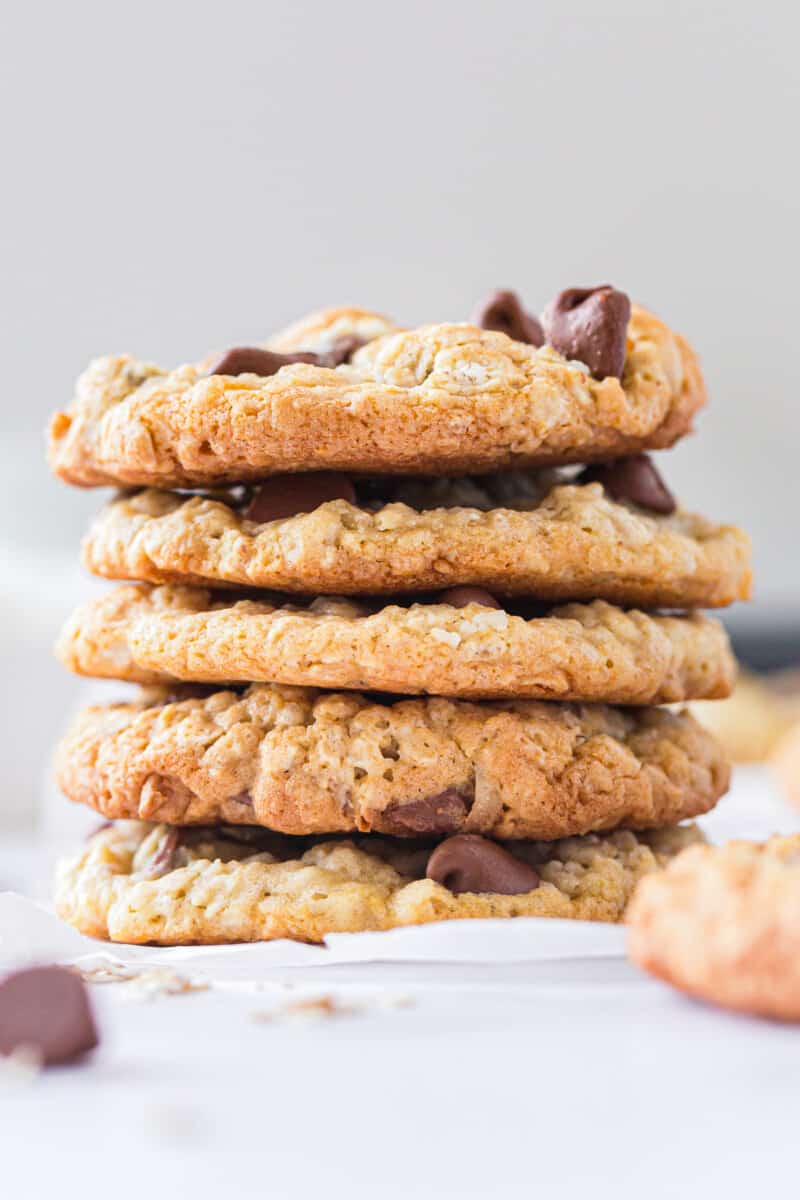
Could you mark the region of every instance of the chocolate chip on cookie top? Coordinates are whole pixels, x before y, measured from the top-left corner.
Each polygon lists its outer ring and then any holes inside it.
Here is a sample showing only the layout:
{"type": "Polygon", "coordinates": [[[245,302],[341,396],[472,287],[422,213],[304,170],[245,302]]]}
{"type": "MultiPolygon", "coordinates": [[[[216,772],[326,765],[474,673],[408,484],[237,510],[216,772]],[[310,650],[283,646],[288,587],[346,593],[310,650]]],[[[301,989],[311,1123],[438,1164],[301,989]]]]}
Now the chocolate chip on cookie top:
{"type": "Polygon", "coordinates": [[[312,512],[321,505],[332,500],[343,499],[352,504],[356,504],[356,491],[351,479],[345,474],[329,472],[273,476],[258,486],[243,514],[247,520],[262,523],[293,517],[300,514],[312,512]]]}
{"type": "Polygon", "coordinates": [[[428,859],[426,877],[441,884],[455,894],[466,893],[525,894],[537,888],[540,882],[537,871],[495,842],[476,834],[459,834],[440,843],[428,859]]]}
{"type": "Polygon", "coordinates": [[[610,376],[621,378],[625,362],[627,330],[631,312],[630,300],[626,294],[607,285],[587,289],[574,288],[561,291],[547,307],[541,318],[547,342],[567,358],[585,363],[594,378],[600,381],[610,376]]]}
{"type": "Polygon", "coordinates": [[[334,368],[346,363],[357,350],[366,343],[364,339],[355,337],[339,338],[328,351],[320,353],[305,351],[282,353],[262,348],[242,346],[229,349],[216,360],[208,370],[207,375],[237,376],[246,373],[268,378],[275,374],[284,366],[296,363],[304,363],[329,368],[334,368]]]}
{"type": "Polygon", "coordinates": [[[525,310],[517,294],[509,290],[495,290],[475,310],[472,317],[473,323],[483,329],[503,332],[513,339],[539,347],[544,344],[544,333],[538,320],[525,310]]]}
{"type": "Polygon", "coordinates": [[[243,374],[252,374],[262,377],[268,377],[277,373],[283,366],[295,363],[319,364],[319,356],[311,352],[299,352],[283,354],[260,348],[243,346],[231,348],[212,364],[207,373],[210,376],[216,375],[235,376],[243,374]]]}
{"type": "Polygon", "coordinates": [[[676,511],[676,502],[649,455],[641,454],[587,467],[580,474],[576,481],[580,483],[600,482],[609,497],[615,501],[628,501],[638,506],[663,515],[670,515],[676,511]]]}

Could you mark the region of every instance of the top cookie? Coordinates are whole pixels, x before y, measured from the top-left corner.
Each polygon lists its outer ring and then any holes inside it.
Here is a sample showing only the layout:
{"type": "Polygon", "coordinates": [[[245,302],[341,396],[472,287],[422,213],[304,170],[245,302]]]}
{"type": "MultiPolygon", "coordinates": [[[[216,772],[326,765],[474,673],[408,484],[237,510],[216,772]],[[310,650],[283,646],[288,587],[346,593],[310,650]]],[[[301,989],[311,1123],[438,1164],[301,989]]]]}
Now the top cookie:
{"type": "Polygon", "coordinates": [[[391,474],[459,474],[533,465],[593,461],[668,446],[690,429],[693,415],[706,399],[697,359],[685,340],[643,309],[632,307],[626,327],[627,298],[611,289],[596,289],[574,304],[567,292],[555,302],[573,308],[544,321],[552,344],[537,346],[470,323],[431,325],[399,332],[385,319],[362,310],[339,309],[308,319],[272,340],[269,348],[282,354],[302,352],[304,360],[281,365],[276,355],[245,348],[169,371],[124,355],[97,359],[80,378],[72,408],[56,414],[50,425],[49,460],[56,475],[80,487],[113,484],[197,486],[247,481],[273,473],[328,469],[391,474]],[[608,316],[601,303],[607,294],[625,310],[608,316]],[[617,363],[608,352],[607,333],[620,343],[617,363]],[[586,306],[585,330],[561,329],[563,322],[579,323],[586,306]]]}

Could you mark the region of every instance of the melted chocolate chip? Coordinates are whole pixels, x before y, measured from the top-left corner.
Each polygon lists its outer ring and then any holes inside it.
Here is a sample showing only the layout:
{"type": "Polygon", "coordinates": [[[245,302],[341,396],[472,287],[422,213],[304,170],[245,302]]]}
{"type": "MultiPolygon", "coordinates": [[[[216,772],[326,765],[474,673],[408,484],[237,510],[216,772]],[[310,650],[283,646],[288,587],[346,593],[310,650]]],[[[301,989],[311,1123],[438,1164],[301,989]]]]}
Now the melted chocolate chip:
{"type": "Polygon", "coordinates": [[[85,985],[77,975],[60,966],[45,966],[22,970],[8,976],[0,982],[0,1053],[9,1054],[19,1047],[31,1047],[40,1054],[44,1064],[70,1063],[98,1045],[98,1037],[85,985]]]}
{"type": "Polygon", "coordinates": [[[584,363],[596,379],[601,380],[609,376],[622,377],[625,362],[627,328],[630,316],[630,302],[628,296],[606,284],[592,289],[568,289],[558,294],[543,313],[543,324],[548,343],[567,358],[584,363]]]}
{"type": "Polygon", "coordinates": [[[491,593],[479,587],[459,586],[438,594],[435,599],[435,603],[445,604],[458,608],[465,607],[470,604],[477,604],[482,606],[499,610],[503,607],[491,593]]]}
{"type": "Polygon", "coordinates": [[[516,293],[508,290],[497,290],[492,293],[478,306],[473,315],[473,323],[484,329],[502,332],[515,340],[523,342],[539,347],[544,344],[544,333],[538,320],[525,311],[516,293]]]}
{"type": "Polygon", "coordinates": [[[254,522],[263,523],[314,511],[322,504],[337,499],[343,499],[352,504],[356,504],[356,492],[353,484],[347,475],[330,472],[275,476],[265,481],[258,487],[244,513],[245,518],[254,522]]]}
{"type": "Polygon", "coordinates": [[[389,832],[399,835],[415,835],[450,834],[460,829],[469,810],[469,802],[454,789],[449,789],[440,794],[403,804],[393,805],[385,811],[385,821],[389,832]]]}
{"type": "Polygon", "coordinates": [[[208,371],[208,375],[219,375],[236,376],[247,373],[251,373],[263,377],[273,376],[283,366],[293,363],[303,363],[320,364],[320,356],[310,352],[283,354],[255,347],[235,347],[224,353],[212,366],[208,371]]]}
{"type": "Polygon", "coordinates": [[[495,842],[475,834],[459,834],[440,843],[429,857],[426,876],[457,894],[467,892],[478,893],[523,894],[534,890],[539,884],[539,876],[529,865],[517,858],[495,842]]]}
{"type": "Polygon", "coordinates": [[[577,478],[578,483],[600,482],[608,496],[617,501],[627,501],[660,514],[669,515],[676,510],[676,502],[651,459],[646,453],[605,463],[592,465],[584,469],[577,478]]]}

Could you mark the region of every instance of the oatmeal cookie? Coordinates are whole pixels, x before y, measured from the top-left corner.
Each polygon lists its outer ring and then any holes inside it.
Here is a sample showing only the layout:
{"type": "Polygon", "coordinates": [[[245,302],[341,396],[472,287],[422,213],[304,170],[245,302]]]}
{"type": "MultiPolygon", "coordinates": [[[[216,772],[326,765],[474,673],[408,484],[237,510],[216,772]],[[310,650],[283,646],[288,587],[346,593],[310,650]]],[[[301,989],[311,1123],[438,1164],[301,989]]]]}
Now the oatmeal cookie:
{"type": "Polygon", "coordinates": [[[319,693],[311,689],[254,684],[242,692],[226,691],[183,697],[164,688],[150,690],[134,702],[89,707],[77,716],[56,754],[56,778],[68,798],[89,805],[108,818],[140,818],[177,825],[256,824],[288,834],[376,832],[404,836],[477,832],[507,839],[552,839],[622,826],[641,829],[673,823],[709,811],[726,789],[730,771],[715,741],[692,717],[660,709],[621,709],[525,701],[475,704],[438,698],[381,703],[357,693],[319,693]]]}
{"type": "Polygon", "coordinates": [[[373,612],[364,604],[345,598],[320,598],[307,605],[219,597],[204,589],[124,584],[76,610],[61,634],[56,651],[64,665],[77,673],[150,684],[178,679],[195,682],[266,682],[411,694],[431,694],[473,698],[522,698],[596,701],[620,704],[653,704],[729,695],[735,676],[735,663],[724,628],[717,621],[699,614],[670,616],[623,610],[601,601],[561,606],[529,619],[483,603],[416,603],[406,607],[392,603],[373,612]]]}
{"type": "MultiPolygon", "coordinates": [[[[530,916],[614,922],[620,919],[637,882],[701,836],[693,826],[673,826],[646,834],[623,832],[551,842],[518,843],[514,848],[518,876],[529,879],[529,890],[517,893],[457,890],[426,876],[433,859],[429,848],[415,850],[375,836],[352,841],[326,840],[294,849],[272,838],[266,850],[220,831],[188,831],[140,822],[121,822],[96,833],[77,857],[60,865],[56,888],[57,914],[84,933],[118,942],[170,945],[245,942],[286,938],[319,943],[328,933],[386,929],[450,919],[530,916]]],[[[488,854],[505,851],[489,843],[488,854]]]]}
{"type": "Polygon", "coordinates": [[[750,539],[736,527],[719,525],[682,510],[668,516],[610,498],[599,482],[577,484],[552,478],[552,473],[509,472],[505,475],[470,478],[381,481],[380,485],[349,485],[360,496],[335,498],[316,503],[317,496],[294,498],[298,511],[273,519],[252,499],[236,496],[185,495],[148,490],[117,498],[99,513],[83,543],[83,561],[90,571],[106,578],[166,583],[267,588],[296,593],[376,594],[434,590],[462,585],[480,586],[504,595],[529,594],[551,601],[602,599],[631,606],[718,607],[748,597],[750,588],[750,539]],[[370,499],[379,486],[387,502],[370,499]]]}
{"type": "MultiPolygon", "coordinates": [[[[376,336],[335,367],[336,356],[319,356],[320,339],[333,337],[324,317],[317,320],[325,329],[297,331],[272,343],[282,349],[305,342],[316,361],[291,362],[277,368],[276,356],[256,375],[259,351],[233,351],[216,362],[210,358],[169,371],[126,355],[96,359],[81,377],[71,409],[56,414],[50,425],[49,461],[57,476],[83,487],[118,483],[161,486],[200,486],[257,479],[276,472],[332,470],[402,474],[460,474],[514,467],[605,459],[670,445],[690,429],[695,411],[705,402],[705,388],[696,357],[686,342],[655,317],[635,306],[629,319],[622,375],[595,379],[587,365],[546,345],[539,347],[469,324],[441,324],[376,336]]],[[[379,318],[364,317],[361,322],[377,333],[379,318]]]]}
{"type": "Polygon", "coordinates": [[[800,1021],[800,835],[770,838],[766,843],[733,842],[723,847],[695,847],[680,855],[660,879],[643,882],[628,913],[630,957],[640,966],[679,989],[722,1006],[781,1020],[800,1021]]]}

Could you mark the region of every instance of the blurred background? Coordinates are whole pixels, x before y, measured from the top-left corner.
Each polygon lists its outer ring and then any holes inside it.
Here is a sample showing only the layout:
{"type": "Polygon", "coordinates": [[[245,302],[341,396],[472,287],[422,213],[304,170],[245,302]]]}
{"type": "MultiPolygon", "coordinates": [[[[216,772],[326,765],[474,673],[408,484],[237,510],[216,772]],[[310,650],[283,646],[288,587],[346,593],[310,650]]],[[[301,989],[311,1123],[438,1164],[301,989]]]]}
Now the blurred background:
{"type": "Polygon", "coordinates": [[[800,657],[800,564],[793,521],[800,411],[797,400],[797,149],[800,13],[796,4],[625,0],[509,3],[338,0],[338,4],[148,1],[125,6],[75,1],[66,7],[30,2],[8,11],[0,53],[4,171],[0,297],[6,368],[0,400],[2,616],[0,635],[6,737],[1,812],[8,821],[29,821],[55,738],[80,689],[50,661],[49,644],[67,610],[93,586],[77,568],[78,539],[104,494],[71,490],[49,479],[40,435],[51,410],[68,403],[75,377],[93,354],[126,351],[167,364],[197,358],[213,348],[256,340],[310,309],[343,302],[373,307],[407,323],[466,318],[478,298],[495,286],[515,287],[534,310],[562,287],[611,281],[689,335],[702,356],[713,400],[694,435],[659,463],[685,505],[746,527],[755,539],[757,600],[726,615],[743,655],[757,664],[780,665],[800,657]]]}

